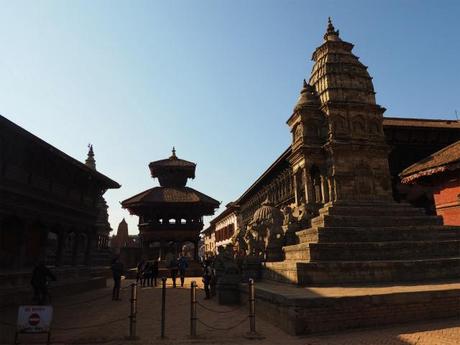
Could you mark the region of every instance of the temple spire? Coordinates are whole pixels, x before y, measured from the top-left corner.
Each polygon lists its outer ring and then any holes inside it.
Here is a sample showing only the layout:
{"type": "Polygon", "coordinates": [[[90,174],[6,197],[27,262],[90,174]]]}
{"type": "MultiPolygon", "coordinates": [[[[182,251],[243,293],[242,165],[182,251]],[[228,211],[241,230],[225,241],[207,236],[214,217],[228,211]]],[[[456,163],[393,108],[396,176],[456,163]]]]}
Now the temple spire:
{"type": "Polygon", "coordinates": [[[88,150],[87,158],[85,162],[86,165],[91,168],[95,170],[96,170],[96,162],[94,158],[95,154],[94,156],[93,146],[90,144],[88,144],[89,152],[88,150]]]}
{"type": "Polygon", "coordinates": [[[328,17],[328,24],[326,32],[324,36],[324,40],[329,41],[340,41],[339,34],[339,30],[335,30],[335,28],[333,24],[332,23],[331,17],[328,17]]]}

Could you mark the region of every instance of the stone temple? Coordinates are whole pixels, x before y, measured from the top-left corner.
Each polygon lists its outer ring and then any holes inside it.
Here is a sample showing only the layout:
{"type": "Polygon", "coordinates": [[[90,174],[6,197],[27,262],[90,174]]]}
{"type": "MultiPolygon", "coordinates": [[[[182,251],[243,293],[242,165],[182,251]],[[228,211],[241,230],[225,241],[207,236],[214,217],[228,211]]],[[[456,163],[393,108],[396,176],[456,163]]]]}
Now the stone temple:
{"type": "Polygon", "coordinates": [[[313,54],[314,65],[308,82],[304,81],[301,92],[292,114],[287,122],[292,134],[292,144],[288,160],[293,179],[294,201],[285,212],[284,224],[280,219],[280,211],[267,199],[254,214],[253,219],[234,236],[235,244],[251,255],[260,255],[265,261],[262,271],[263,280],[257,284],[258,313],[275,322],[288,331],[297,334],[383,324],[457,315],[460,302],[460,285],[457,279],[460,275],[460,227],[442,225],[442,217],[426,214],[424,209],[394,201],[388,159],[389,149],[383,130],[383,114],[385,109],[376,103],[372,79],[366,68],[352,52],[353,45],[342,40],[330,20],[322,43],[313,54]]]}
{"type": "Polygon", "coordinates": [[[283,263],[268,264],[276,279],[287,279],[303,284],[336,284],[362,282],[407,281],[440,278],[454,278],[460,274],[460,234],[456,228],[443,227],[441,217],[425,215],[423,210],[393,201],[388,163],[388,150],[382,128],[384,108],[376,104],[372,80],[366,68],[352,52],[353,45],[340,39],[339,34],[330,21],[323,42],[313,54],[314,64],[309,83],[305,82],[293,113],[288,122],[293,136],[292,153],[289,159],[293,170],[295,197],[297,205],[304,203],[311,216],[311,227],[296,232],[299,243],[284,248],[286,259],[283,263]]]}

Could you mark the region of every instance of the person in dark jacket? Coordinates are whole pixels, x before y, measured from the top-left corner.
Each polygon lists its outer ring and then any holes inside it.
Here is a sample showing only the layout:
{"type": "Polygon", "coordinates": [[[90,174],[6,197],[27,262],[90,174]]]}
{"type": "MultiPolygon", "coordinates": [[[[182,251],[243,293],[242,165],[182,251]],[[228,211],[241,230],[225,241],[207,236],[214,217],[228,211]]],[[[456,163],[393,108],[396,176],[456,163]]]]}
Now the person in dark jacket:
{"type": "Polygon", "coordinates": [[[187,260],[185,256],[181,254],[181,255],[178,261],[179,276],[180,276],[181,287],[185,286],[184,285],[186,270],[188,268],[188,264],[187,260]]]}
{"type": "Polygon", "coordinates": [[[156,288],[157,284],[157,280],[159,272],[159,264],[158,259],[155,259],[152,264],[152,275],[151,277],[154,281],[154,285],[156,288]]]}
{"type": "Polygon", "coordinates": [[[118,301],[120,300],[119,293],[120,295],[121,279],[124,271],[124,267],[122,263],[119,258],[120,257],[115,257],[112,262],[111,268],[114,282],[114,284],[112,296],[112,300],[116,300],[118,301]]]}
{"type": "Polygon", "coordinates": [[[56,277],[46,266],[43,260],[40,260],[34,268],[32,273],[31,284],[34,290],[34,300],[40,305],[44,304],[49,297],[48,290],[48,279],[56,281],[56,277]]]}
{"type": "Polygon", "coordinates": [[[146,262],[143,258],[138,264],[137,266],[136,283],[139,283],[140,280],[142,284],[142,281],[143,277],[146,266],[146,262]]]}
{"type": "Polygon", "coordinates": [[[176,281],[178,270],[178,262],[176,256],[171,252],[169,252],[166,256],[165,261],[166,259],[167,267],[169,268],[171,277],[173,284],[173,288],[177,287],[176,286],[176,281]]]}
{"type": "Polygon", "coordinates": [[[210,262],[207,258],[204,262],[203,273],[203,278],[202,280],[204,285],[205,295],[205,299],[210,299],[211,295],[210,289],[210,285],[212,278],[212,270],[210,262]]]}

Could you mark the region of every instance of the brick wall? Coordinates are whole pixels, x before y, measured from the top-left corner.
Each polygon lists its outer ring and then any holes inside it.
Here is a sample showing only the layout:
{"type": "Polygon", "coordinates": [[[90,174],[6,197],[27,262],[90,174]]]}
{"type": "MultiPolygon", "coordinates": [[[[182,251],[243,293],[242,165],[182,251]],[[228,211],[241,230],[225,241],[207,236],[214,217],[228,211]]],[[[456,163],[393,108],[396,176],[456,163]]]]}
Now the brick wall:
{"type": "Polygon", "coordinates": [[[460,225],[460,177],[454,177],[451,175],[446,175],[440,180],[438,185],[434,194],[434,198],[436,207],[437,214],[443,217],[444,223],[446,225],[460,225]]]}

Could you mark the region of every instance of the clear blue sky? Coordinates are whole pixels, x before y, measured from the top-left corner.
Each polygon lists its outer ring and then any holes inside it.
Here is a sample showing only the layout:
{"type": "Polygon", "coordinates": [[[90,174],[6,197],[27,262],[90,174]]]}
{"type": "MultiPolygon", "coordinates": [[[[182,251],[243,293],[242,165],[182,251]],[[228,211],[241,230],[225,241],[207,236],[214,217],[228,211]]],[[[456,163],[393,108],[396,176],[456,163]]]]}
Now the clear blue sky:
{"type": "Polygon", "coordinates": [[[454,110],[460,110],[459,62],[460,42],[460,1],[272,1],[265,0],[228,1],[40,1],[1,1],[0,22],[0,113],[80,161],[85,160],[88,142],[94,144],[98,170],[122,184],[122,188],[106,192],[112,228],[116,229],[118,222],[125,216],[132,233],[137,233],[137,219],[121,209],[118,202],[157,184],[150,178],[147,164],[151,161],[168,157],[174,144],[178,157],[197,162],[197,177],[189,185],[226,204],[239,196],[279,155],[289,144],[290,134],[285,122],[290,115],[304,78],[308,78],[312,67],[311,54],[322,41],[329,15],[344,39],[355,44],[354,52],[369,69],[377,94],[378,103],[387,108],[386,116],[440,118],[455,119],[454,110]]]}

